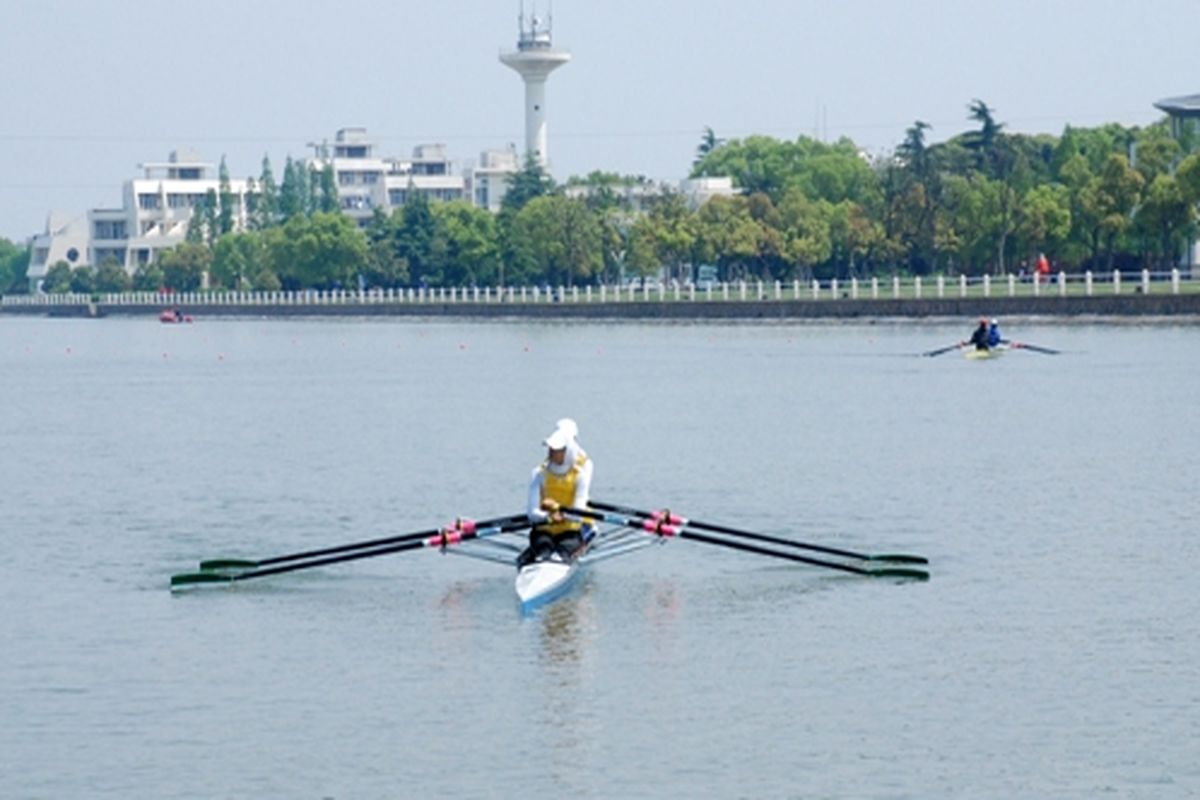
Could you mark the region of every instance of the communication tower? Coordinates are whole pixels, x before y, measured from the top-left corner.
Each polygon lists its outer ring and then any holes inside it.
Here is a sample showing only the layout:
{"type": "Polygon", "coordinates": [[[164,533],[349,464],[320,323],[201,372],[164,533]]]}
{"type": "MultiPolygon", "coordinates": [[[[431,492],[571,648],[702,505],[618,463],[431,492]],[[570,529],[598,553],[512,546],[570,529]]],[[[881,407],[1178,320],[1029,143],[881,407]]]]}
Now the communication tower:
{"type": "Polygon", "coordinates": [[[568,51],[555,49],[552,44],[551,32],[552,14],[544,22],[536,13],[536,6],[527,26],[523,2],[518,16],[519,36],[516,51],[505,52],[500,55],[500,61],[520,74],[525,86],[525,138],[526,156],[532,156],[543,168],[547,166],[547,129],[545,105],[545,84],[550,73],[570,60],[571,56],[568,51]]]}

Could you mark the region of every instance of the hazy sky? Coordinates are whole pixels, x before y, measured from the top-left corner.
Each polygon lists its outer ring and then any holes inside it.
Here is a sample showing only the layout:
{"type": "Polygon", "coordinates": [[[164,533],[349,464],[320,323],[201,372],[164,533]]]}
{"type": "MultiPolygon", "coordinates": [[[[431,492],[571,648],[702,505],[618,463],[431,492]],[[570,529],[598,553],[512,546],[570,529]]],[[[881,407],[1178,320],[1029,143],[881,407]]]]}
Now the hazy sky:
{"type": "MultiPolygon", "coordinates": [[[[595,169],[673,180],[685,177],[705,125],[722,137],[814,135],[832,140],[844,135],[871,151],[893,148],[917,119],[931,123],[934,142],[968,129],[967,104],[980,97],[1011,131],[1061,133],[1064,125],[1147,124],[1159,119],[1154,100],[1200,92],[1200,2],[1194,0],[1010,0],[985,3],[972,0],[725,0],[557,0],[553,5],[554,43],[573,52],[573,61],[550,77],[547,93],[551,171],[558,180],[595,169]]],[[[5,0],[0,48],[0,235],[17,241],[43,229],[47,211],[121,206],[121,182],[138,174],[138,163],[165,160],[171,149],[189,147],[214,164],[224,155],[234,177],[257,176],[265,153],[280,178],[284,159],[309,154],[307,143],[332,138],[339,127],[365,126],[383,155],[408,155],[415,143],[442,142],[459,165],[486,150],[524,143],[521,79],[496,59],[500,51],[516,46],[518,0],[323,0],[5,0]]]]}

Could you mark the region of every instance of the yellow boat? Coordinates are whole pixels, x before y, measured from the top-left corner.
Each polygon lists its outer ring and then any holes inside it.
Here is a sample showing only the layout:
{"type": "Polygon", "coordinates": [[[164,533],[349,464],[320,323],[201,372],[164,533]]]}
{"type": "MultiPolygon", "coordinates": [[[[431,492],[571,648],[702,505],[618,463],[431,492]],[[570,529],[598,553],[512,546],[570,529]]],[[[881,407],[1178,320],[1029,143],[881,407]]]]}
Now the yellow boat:
{"type": "Polygon", "coordinates": [[[973,360],[982,360],[996,358],[1002,355],[1009,349],[1008,345],[1001,344],[986,350],[980,350],[973,347],[964,349],[964,357],[973,360]]]}

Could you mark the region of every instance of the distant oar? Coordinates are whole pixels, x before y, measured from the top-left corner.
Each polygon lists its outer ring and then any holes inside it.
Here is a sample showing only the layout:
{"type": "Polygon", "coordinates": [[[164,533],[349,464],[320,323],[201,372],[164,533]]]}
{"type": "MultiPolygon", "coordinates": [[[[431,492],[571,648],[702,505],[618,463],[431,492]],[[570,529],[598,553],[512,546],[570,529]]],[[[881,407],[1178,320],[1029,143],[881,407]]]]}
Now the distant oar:
{"type": "Polygon", "coordinates": [[[965,343],[960,342],[955,344],[941,348],[922,353],[921,355],[925,357],[933,357],[961,348],[965,343]]]}
{"type": "Polygon", "coordinates": [[[1046,354],[1060,354],[1061,351],[1054,349],[1039,346],[1015,341],[1010,344],[1014,348],[1026,349],[1035,352],[1046,354]]]}
{"type": "Polygon", "coordinates": [[[923,570],[907,568],[863,568],[851,565],[821,560],[697,533],[670,524],[649,519],[623,516],[609,512],[564,508],[564,512],[578,517],[596,519],[640,530],[663,537],[675,537],[759,554],[870,577],[929,580],[929,573],[923,570]]]}
{"type": "Polygon", "coordinates": [[[590,501],[590,505],[598,509],[630,514],[648,519],[663,520],[671,524],[780,545],[866,561],[913,564],[928,564],[928,559],[922,556],[906,554],[869,554],[761,534],[737,529],[725,526],[686,519],[673,514],[667,519],[663,512],[650,512],[598,501],[590,501]]]}
{"type": "Polygon", "coordinates": [[[420,540],[369,549],[361,549],[344,554],[260,568],[234,574],[211,572],[186,573],[173,575],[170,580],[170,586],[173,591],[191,586],[221,584],[227,585],[245,580],[350,561],[386,555],[430,547],[442,548],[469,540],[528,528],[530,523],[527,518],[514,522],[482,528],[471,526],[455,529],[446,529],[420,540]]]}
{"type": "MultiPolygon", "coordinates": [[[[252,570],[272,565],[365,549],[424,539],[441,533],[444,528],[435,528],[427,530],[288,554],[255,560],[234,558],[219,558],[200,561],[200,570],[207,571],[252,570]]],[[[526,514],[522,513],[480,521],[462,520],[460,524],[481,528],[503,525],[526,520],[526,514]]]]}

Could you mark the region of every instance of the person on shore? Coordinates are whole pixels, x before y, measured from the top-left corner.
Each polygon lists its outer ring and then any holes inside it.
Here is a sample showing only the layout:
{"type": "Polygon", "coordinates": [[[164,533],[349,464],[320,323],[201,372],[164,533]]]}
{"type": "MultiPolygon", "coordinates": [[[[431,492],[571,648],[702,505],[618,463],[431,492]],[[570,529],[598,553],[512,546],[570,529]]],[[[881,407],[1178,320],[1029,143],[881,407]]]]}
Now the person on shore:
{"type": "Polygon", "coordinates": [[[570,557],[582,550],[595,534],[594,523],[564,517],[563,507],[582,509],[587,507],[594,464],[578,442],[578,427],[572,419],[565,418],[558,421],[554,430],[543,442],[547,450],[546,459],[532,471],[527,499],[527,515],[532,524],[528,547],[518,555],[517,566],[522,567],[556,551],[565,557],[570,557]]]}
{"type": "Polygon", "coordinates": [[[974,345],[976,350],[986,351],[990,349],[989,342],[989,321],[987,317],[982,317],[977,328],[973,332],[968,340],[961,343],[961,346],[974,345]]]}
{"type": "Polygon", "coordinates": [[[1036,265],[1036,280],[1043,283],[1048,283],[1051,269],[1050,263],[1044,253],[1039,253],[1036,265]]]}
{"type": "Polygon", "coordinates": [[[995,317],[990,320],[988,335],[988,342],[989,348],[995,348],[1004,342],[1003,338],[998,325],[998,321],[995,317]]]}

